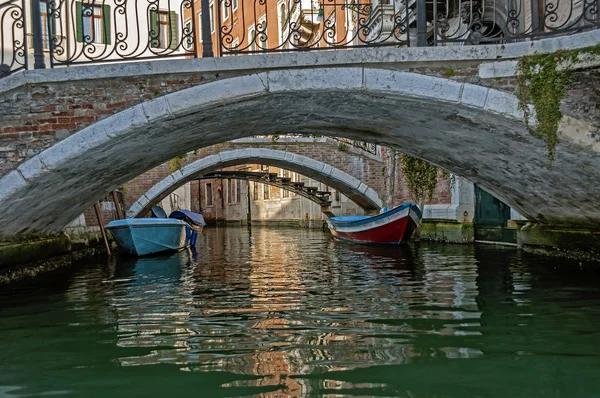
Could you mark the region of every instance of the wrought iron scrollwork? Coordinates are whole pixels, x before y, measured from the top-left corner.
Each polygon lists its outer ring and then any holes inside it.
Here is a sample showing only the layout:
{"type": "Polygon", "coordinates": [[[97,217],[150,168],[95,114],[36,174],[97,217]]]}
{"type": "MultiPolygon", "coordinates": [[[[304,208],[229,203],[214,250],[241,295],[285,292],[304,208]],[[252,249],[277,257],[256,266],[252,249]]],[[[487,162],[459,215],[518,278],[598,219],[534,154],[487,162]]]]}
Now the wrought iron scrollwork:
{"type": "Polygon", "coordinates": [[[25,20],[25,1],[13,0],[4,1],[0,0],[0,78],[27,67],[27,34],[25,20]]]}
{"type": "Polygon", "coordinates": [[[545,35],[567,34],[588,29],[596,29],[600,27],[600,20],[598,14],[598,2],[594,0],[544,0],[540,3],[536,0],[457,0],[437,0],[434,5],[436,12],[435,28],[436,42],[445,45],[498,43],[518,41],[541,37],[545,35]]]}
{"type": "Polygon", "coordinates": [[[135,2],[124,0],[55,0],[48,3],[48,18],[50,30],[46,29],[46,35],[50,35],[50,61],[52,65],[67,65],[100,62],[118,62],[122,61],[174,57],[196,57],[196,17],[193,12],[193,0],[142,0],[135,2]]]}
{"type": "Polygon", "coordinates": [[[217,9],[220,16],[219,41],[222,55],[231,54],[266,52],[282,52],[298,50],[322,50],[366,46],[404,46],[408,44],[408,26],[412,14],[407,4],[412,0],[400,0],[390,3],[384,0],[379,3],[373,3],[368,0],[291,0],[278,2],[276,8],[268,7],[265,0],[239,0],[239,4],[233,0],[218,0],[220,5],[217,9]]]}
{"type": "Polygon", "coordinates": [[[447,45],[503,43],[600,28],[599,0],[435,0],[428,2],[421,0],[238,0],[205,0],[209,5],[210,22],[201,33],[201,0],[40,0],[40,26],[34,25],[43,37],[33,40],[31,10],[26,8],[26,0],[0,0],[0,77],[33,66],[31,48],[36,42],[35,67],[39,67],[37,59],[45,60],[49,67],[100,62],[115,62],[173,57],[186,58],[212,55],[212,46],[201,49],[202,32],[207,41],[214,35],[218,55],[225,55],[334,49],[370,46],[410,46],[415,44],[418,30],[421,44],[447,45]],[[417,29],[417,2],[424,4],[428,18],[425,29],[417,29]],[[424,32],[428,39],[422,41],[424,32]]]}

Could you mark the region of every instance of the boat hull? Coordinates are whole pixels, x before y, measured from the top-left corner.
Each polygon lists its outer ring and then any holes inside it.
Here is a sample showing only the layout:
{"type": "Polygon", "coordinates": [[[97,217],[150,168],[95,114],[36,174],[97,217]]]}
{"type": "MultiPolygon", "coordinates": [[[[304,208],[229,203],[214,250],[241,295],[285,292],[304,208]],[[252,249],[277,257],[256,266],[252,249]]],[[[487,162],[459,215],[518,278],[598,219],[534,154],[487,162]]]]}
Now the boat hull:
{"type": "Polygon", "coordinates": [[[390,211],[373,217],[335,217],[327,220],[331,232],[334,237],[341,240],[358,243],[371,244],[379,244],[396,245],[404,243],[408,241],[412,235],[421,217],[420,211],[414,204],[408,203],[390,211]]]}
{"type": "Polygon", "coordinates": [[[189,245],[189,234],[188,229],[190,228],[186,222],[174,219],[150,218],[132,218],[130,219],[112,221],[106,227],[115,238],[122,250],[132,255],[139,256],[143,256],[168,251],[178,250],[189,245]]]}

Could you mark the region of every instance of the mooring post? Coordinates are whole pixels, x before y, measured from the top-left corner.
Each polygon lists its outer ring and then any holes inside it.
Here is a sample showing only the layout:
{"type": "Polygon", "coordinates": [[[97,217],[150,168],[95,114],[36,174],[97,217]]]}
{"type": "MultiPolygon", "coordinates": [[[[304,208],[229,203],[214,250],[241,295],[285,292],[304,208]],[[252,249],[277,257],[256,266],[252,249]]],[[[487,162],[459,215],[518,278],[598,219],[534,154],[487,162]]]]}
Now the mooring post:
{"type": "Polygon", "coordinates": [[[97,201],[94,205],[94,209],[96,214],[98,223],[100,227],[101,232],[105,246],[108,255],[110,256],[112,255],[104,226],[103,218],[97,201]]]}
{"type": "Polygon", "coordinates": [[[113,190],[112,192],[111,192],[118,219],[123,219],[125,218],[122,212],[122,210],[119,203],[118,198],[117,192],[113,190]]]}

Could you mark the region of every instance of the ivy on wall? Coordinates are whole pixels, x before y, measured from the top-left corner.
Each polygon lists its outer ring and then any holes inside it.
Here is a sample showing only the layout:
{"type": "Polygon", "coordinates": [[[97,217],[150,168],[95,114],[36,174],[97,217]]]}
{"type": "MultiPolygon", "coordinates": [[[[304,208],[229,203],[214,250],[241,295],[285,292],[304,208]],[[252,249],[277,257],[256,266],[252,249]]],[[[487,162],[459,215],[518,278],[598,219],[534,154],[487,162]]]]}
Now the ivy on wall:
{"type": "Polygon", "coordinates": [[[430,199],[437,185],[437,177],[440,172],[445,176],[447,173],[426,161],[406,154],[401,155],[402,174],[406,181],[408,190],[410,194],[415,200],[423,202],[427,196],[430,199]]]}
{"type": "Polygon", "coordinates": [[[517,66],[518,76],[517,80],[518,88],[519,105],[524,114],[524,120],[529,131],[534,137],[545,140],[548,153],[549,164],[552,165],[555,155],[556,146],[558,142],[558,127],[563,116],[560,110],[560,103],[566,97],[567,86],[572,80],[572,71],[581,54],[600,55],[600,43],[594,46],[576,50],[562,51],[546,54],[538,54],[522,57],[517,66]],[[532,123],[532,114],[528,104],[532,104],[535,111],[534,123],[532,123]]]}

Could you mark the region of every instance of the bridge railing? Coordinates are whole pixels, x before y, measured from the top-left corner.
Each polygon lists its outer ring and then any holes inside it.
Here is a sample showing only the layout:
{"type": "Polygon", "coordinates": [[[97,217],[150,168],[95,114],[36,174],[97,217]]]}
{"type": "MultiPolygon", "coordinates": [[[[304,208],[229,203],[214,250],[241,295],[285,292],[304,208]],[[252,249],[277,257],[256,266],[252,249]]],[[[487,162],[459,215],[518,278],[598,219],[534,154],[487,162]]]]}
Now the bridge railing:
{"type": "Polygon", "coordinates": [[[600,0],[135,0],[0,0],[0,77],[24,69],[65,66],[90,63],[125,62],[144,59],[205,57],[229,55],[385,46],[402,47],[406,46],[455,45],[516,42],[552,35],[567,34],[600,27],[600,0]]]}

